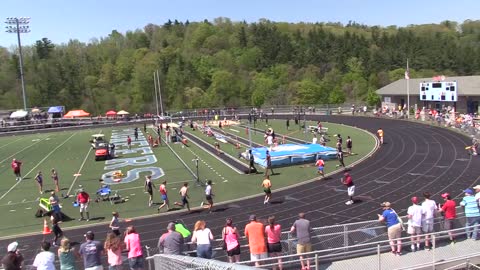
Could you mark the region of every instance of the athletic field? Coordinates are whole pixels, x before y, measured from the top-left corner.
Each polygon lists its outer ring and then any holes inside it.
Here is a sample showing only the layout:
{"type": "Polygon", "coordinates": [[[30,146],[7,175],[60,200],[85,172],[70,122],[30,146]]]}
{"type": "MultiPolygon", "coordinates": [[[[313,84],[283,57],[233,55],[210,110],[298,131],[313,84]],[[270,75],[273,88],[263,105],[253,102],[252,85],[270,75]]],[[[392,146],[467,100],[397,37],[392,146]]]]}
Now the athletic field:
{"type": "MultiPolygon", "coordinates": [[[[49,193],[40,195],[34,176],[41,170],[44,177],[44,192],[55,189],[49,172],[55,167],[59,175],[61,192],[58,197],[73,195],[80,185],[89,193],[92,199],[90,206],[90,222],[78,221],[79,209],[73,206],[74,197],[61,198],[62,212],[73,220],[62,222],[62,228],[74,226],[95,224],[110,221],[112,211],[120,212],[121,217],[133,219],[140,216],[157,215],[157,204],[152,207],[147,206],[148,197],[143,188],[145,175],[149,172],[140,172],[134,180],[111,185],[111,189],[119,194],[124,202],[112,204],[107,201],[93,202],[97,198],[96,191],[102,186],[99,178],[113,170],[120,170],[125,173],[140,167],[136,165],[124,165],[122,160],[130,158],[140,158],[146,153],[120,153],[117,158],[108,162],[95,160],[94,153],[89,142],[92,134],[103,133],[108,141],[114,135],[130,133],[133,140],[133,127],[139,127],[140,138],[148,136],[143,129],[143,124],[101,129],[89,129],[4,137],[0,138],[0,209],[4,220],[0,224],[0,237],[23,233],[41,232],[43,219],[34,217],[40,198],[49,198],[49,193]],[[22,161],[22,180],[17,182],[10,166],[13,158],[22,161]]],[[[240,174],[218,159],[216,155],[190,142],[186,148],[181,143],[151,148],[152,154],[156,159],[154,163],[147,166],[161,168],[162,175],[155,180],[154,202],[160,204],[160,197],[157,190],[162,181],[167,180],[171,211],[180,211],[179,207],[174,206],[172,202],[181,200],[178,191],[184,182],[190,182],[190,208],[198,208],[204,196],[204,187],[196,182],[197,170],[193,159],[199,158],[198,173],[202,184],[208,179],[213,181],[214,202],[220,202],[262,194],[261,183],[263,179],[262,174],[250,175],[240,174]]],[[[322,123],[324,127],[328,127],[328,134],[331,140],[327,145],[334,147],[336,140],[333,135],[341,133],[345,143],[347,136],[351,136],[353,140],[353,151],[356,155],[344,157],[347,166],[372,151],[376,141],[372,134],[351,127],[338,124],[322,123]]],[[[288,167],[274,168],[276,174],[271,177],[274,190],[317,178],[315,166],[298,165],[288,167]]],[[[270,120],[267,126],[265,122],[257,121],[256,128],[261,129],[272,127],[278,135],[285,135],[310,142],[313,138],[311,133],[306,133],[290,120],[290,131],[286,130],[285,121],[270,120]]],[[[222,152],[237,159],[238,153],[246,150],[244,146],[239,149],[232,144],[220,143],[222,152]]],[[[241,138],[248,138],[244,127],[236,126],[224,127],[225,131],[241,138]]],[[[212,145],[216,140],[186,126],[185,131],[212,145]]],[[[253,142],[263,144],[263,133],[259,131],[251,134],[253,142]]],[[[326,173],[336,170],[337,161],[327,161],[326,173]]],[[[117,142],[117,151],[122,152],[124,142],[117,142]]],[[[131,149],[146,147],[134,142],[131,149]]],[[[147,132],[154,135],[154,130],[147,126],[147,132]]],[[[308,121],[306,126],[317,124],[308,121]]],[[[263,174],[263,169],[257,167],[263,174]]],[[[163,208],[161,214],[167,211],[163,208]]],[[[263,200],[259,199],[260,205],[263,200]]]]}

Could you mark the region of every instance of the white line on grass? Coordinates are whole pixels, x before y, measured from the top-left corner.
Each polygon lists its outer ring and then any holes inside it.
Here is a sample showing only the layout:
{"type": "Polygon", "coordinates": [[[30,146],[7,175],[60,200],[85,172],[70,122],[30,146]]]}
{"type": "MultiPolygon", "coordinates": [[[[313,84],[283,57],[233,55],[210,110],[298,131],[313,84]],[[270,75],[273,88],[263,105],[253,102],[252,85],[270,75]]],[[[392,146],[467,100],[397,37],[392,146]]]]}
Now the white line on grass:
{"type": "Polygon", "coordinates": [[[0,197],[0,201],[1,200],[11,191],[19,184],[23,181],[23,179],[32,172],[44,161],[59,148],[62,146],[72,138],[76,133],[74,133],[69,137],[62,143],[56,147],[49,153],[39,162],[38,162],[36,166],[31,169],[28,173],[24,175],[22,179],[18,181],[5,193],[0,197]]]}
{"type": "Polygon", "coordinates": [[[67,192],[66,196],[68,196],[70,193],[75,183],[80,175],[81,171],[84,166],[86,161],[89,156],[92,149],[93,149],[91,146],[85,157],[78,171],[75,175],[75,177],[67,192]]]}
{"type": "Polygon", "coordinates": [[[18,141],[22,139],[23,138],[19,138],[16,140],[11,142],[4,145],[0,147],[0,149],[9,145],[18,141]]]}
{"type": "Polygon", "coordinates": [[[20,153],[29,148],[43,141],[41,140],[39,141],[38,141],[20,150],[4,159],[0,161],[0,163],[2,163],[18,154],[19,153],[20,153]]]}

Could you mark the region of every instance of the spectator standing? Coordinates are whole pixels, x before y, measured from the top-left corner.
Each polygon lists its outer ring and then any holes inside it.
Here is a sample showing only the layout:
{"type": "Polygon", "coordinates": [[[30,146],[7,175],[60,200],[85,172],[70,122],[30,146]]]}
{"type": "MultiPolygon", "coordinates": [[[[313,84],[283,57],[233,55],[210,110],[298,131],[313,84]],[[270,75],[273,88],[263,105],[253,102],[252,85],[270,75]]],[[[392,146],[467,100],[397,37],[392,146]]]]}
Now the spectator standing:
{"type": "Polygon", "coordinates": [[[175,223],[171,222],[170,222],[167,227],[167,232],[162,235],[159,239],[158,245],[158,249],[164,253],[165,254],[167,254],[182,255],[184,242],[184,238],[179,232],[175,231],[175,223]]]}
{"type": "Polygon", "coordinates": [[[17,181],[18,181],[22,180],[21,173],[21,168],[22,162],[19,161],[14,158],[12,161],[11,166],[12,169],[14,174],[15,174],[16,180],[17,181]]]}
{"type": "MultiPolygon", "coordinates": [[[[268,223],[269,223],[265,228],[265,233],[267,237],[267,248],[269,256],[270,257],[277,257],[281,256],[282,249],[281,240],[281,225],[275,223],[275,217],[271,215],[268,219],[268,223]]],[[[281,257],[277,259],[279,269],[282,270],[283,268],[282,261],[281,257]]],[[[275,270],[278,268],[275,266],[273,266],[273,270],[275,270]]]]}
{"type": "Polygon", "coordinates": [[[478,240],[478,227],[480,224],[480,213],[479,209],[478,204],[474,196],[474,191],[471,189],[467,189],[463,191],[466,194],[460,203],[460,205],[464,207],[464,210],[466,218],[466,222],[465,226],[466,234],[468,239],[478,240]]]}
{"type": "Polygon", "coordinates": [[[54,253],[50,251],[51,244],[49,242],[43,241],[41,244],[41,252],[37,254],[34,260],[33,265],[38,270],[54,270],[56,269],[54,264],[55,260],[55,255],[54,253]]]}
{"type": "Polygon", "coordinates": [[[112,219],[109,225],[109,227],[113,233],[117,236],[120,236],[120,228],[119,213],[117,212],[112,212],[112,219]]]}
{"type": "Polygon", "coordinates": [[[336,165],[336,167],[340,167],[341,166],[345,168],[344,159],[344,155],[342,151],[337,151],[337,158],[340,164],[336,165]]]}
{"type": "Polygon", "coordinates": [[[312,251],[311,238],[311,228],[310,221],[305,218],[305,213],[301,212],[303,213],[299,213],[299,219],[296,220],[291,228],[290,233],[296,232],[298,242],[297,243],[297,254],[300,255],[300,260],[302,269],[310,270],[310,261],[307,255],[306,260],[306,265],[304,261],[303,253],[307,253],[312,251]]]}
{"type": "Polygon", "coordinates": [[[435,215],[437,211],[437,206],[435,201],[431,199],[430,200],[431,194],[428,192],[424,192],[423,195],[425,199],[421,206],[422,206],[422,230],[425,235],[425,249],[429,251],[430,249],[431,251],[430,242],[431,234],[434,230],[434,221],[435,215]]]}
{"type": "Polygon", "coordinates": [[[192,234],[180,220],[177,220],[174,222],[175,226],[175,231],[181,234],[183,238],[185,243],[186,243],[190,242],[192,234]]]}
{"type": "Polygon", "coordinates": [[[121,255],[123,247],[123,244],[120,238],[112,232],[108,233],[104,244],[104,248],[107,252],[107,257],[109,266],[109,270],[121,270],[122,268],[122,257],[121,255]]]}
{"type": "Polygon", "coordinates": [[[412,197],[411,199],[412,205],[408,208],[407,212],[408,220],[408,225],[407,232],[411,238],[411,249],[413,253],[417,250],[420,250],[420,240],[422,232],[422,220],[423,212],[422,208],[419,204],[418,205],[419,201],[418,197],[412,197]]]}
{"type": "Polygon", "coordinates": [[[256,267],[260,267],[261,263],[260,264],[259,260],[266,259],[268,255],[266,246],[265,241],[265,232],[264,225],[257,221],[256,215],[250,215],[249,219],[250,223],[245,226],[245,232],[244,232],[249,244],[250,254],[250,260],[254,262],[256,267]]]}
{"type": "Polygon", "coordinates": [[[7,247],[7,253],[2,259],[2,265],[5,270],[18,270],[22,269],[22,264],[24,260],[23,256],[18,249],[18,242],[11,242],[7,247]]]}
{"type": "Polygon", "coordinates": [[[39,189],[39,193],[42,194],[43,194],[43,176],[41,171],[39,171],[35,177],[35,179],[37,183],[39,189]]]}
{"type": "Polygon", "coordinates": [[[349,137],[351,136],[347,136],[346,144],[347,152],[350,155],[352,155],[352,151],[353,143],[351,138],[349,137]]]}
{"type": "Polygon", "coordinates": [[[444,199],[444,203],[443,206],[439,206],[439,212],[441,212],[444,216],[444,230],[448,230],[450,232],[448,232],[451,244],[455,244],[455,236],[454,232],[450,231],[454,229],[454,221],[456,218],[456,205],[455,201],[452,200],[450,194],[448,193],[444,193],[440,196],[444,199]]]}
{"type": "Polygon", "coordinates": [[[62,217],[61,210],[58,196],[56,194],[54,190],[53,192],[52,190],[51,195],[49,198],[49,203],[52,208],[53,213],[52,214],[57,216],[60,221],[61,219],[61,215],[62,217]]]}
{"type": "Polygon", "coordinates": [[[78,269],[76,267],[75,260],[80,257],[80,256],[76,250],[71,246],[70,241],[69,239],[65,238],[63,238],[60,243],[60,246],[57,253],[60,263],[60,270],[74,270],[78,269]]]}
{"type": "Polygon", "coordinates": [[[224,249],[226,250],[228,258],[230,263],[236,263],[240,262],[240,245],[238,240],[239,236],[239,234],[237,228],[233,225],[233,221],[231,218],[227,218],[226,223],[222,231],[222,238],[224,242],[224,249]]]}
{"type": "Polygon", "coordinates": [[[287,117],[286,123],[286,127],[287,131],[289,130],[290,122],[290,121],[287,117]]]}
{"type": "Polygon", "coordinates": [[[399,256],[401,255],[402,243],[400,238],[401,238],[402,227],[397,214],[391,207],[391,202],[384,202],[380,205],[383,209],[382,214],[378,214],[378,220],[381,222],[385,222],[387,227],[387,232],[391,248],[392,254],[399,256]]]}
{"type": "Polygon", "coordinates": [[[214,239],[211,230],[208,228],[206,228],[206,223],[204,220],[200,220],[195,223],[194,228],[193,236],[192,237],[192,241],[193,243],[197,243],[197,257],[208,259],[211,259],[212,255],[212,248],[211,241],[214,239]]]}
{"type": "Polygon", "coordinates": [[[344,173],[344,178],[341,179],[343,186],[344,184],[347,188],[347,193],[349,197],[349,201],[345,202],[346,205],[350,205],[354,203],[353,197],[355,193],[355,185],[353,182],[351,175],[347,172],[344,173]]]}
{"type": "Polygon", "coordinates": [[[80,217],[79,221],[85,220],[84,213],[85,213],[87,218],[86,220],[88,221],[90,220],[88,208],[90,201],[90,197],[88,193],[82,189],[80,189],[80,191],[78,195],[77,196],[77,201],[80,205],[80,217]]]}
{"type": "Polygon", "coordinates": [[[131,149],[131,145],[132,141],[130,137],[131,136],[127,136],[127,144],[129,151],[131,149]]]}
{"type": "Polygon", "coordinates": [[[382,128],[379,128],[377,131],[378,136],[380,141],[380,144],[383,145],[384,141],[384,132],[382,128]]]}
{"type": "Polygon", "coordinates": [[[84,270],[103,270],[102,262],[101,261],[101,257],[104,251],[104,246],[98,241],[94,240],[94,234],[92,231],[88,231],[85,235],[85,242],[81,244],[79,252],[83,259],[84,265],[84,270]]]}
{"type": "Polygon", "coordinates": [[[129,226],[126,231],[126,235],[124,241],[126,249],[128,252],[128,256],[129,266],[131,270],[137,270],[143,269],[144,265],[143,252],[141,245],[140,237],[133,226],[129,226]]]}
{"type": "Polygon", "coordinates": [[[271,172],[271,175],[275,175],[274,174],[272,166],[272,162],[270,152],[268,149],[266,152],[266,163],[265,172],[265,176],[268,176],[268,171],[270,168],[271,172]]]}
{"type": "Polygon", "coordinates": [[[51,170],[51,177],[53,181],[55,186],[55,190],[56,192],[60,192],[59,183],[59,178],[58,173],[53,167],[51,170]]]}

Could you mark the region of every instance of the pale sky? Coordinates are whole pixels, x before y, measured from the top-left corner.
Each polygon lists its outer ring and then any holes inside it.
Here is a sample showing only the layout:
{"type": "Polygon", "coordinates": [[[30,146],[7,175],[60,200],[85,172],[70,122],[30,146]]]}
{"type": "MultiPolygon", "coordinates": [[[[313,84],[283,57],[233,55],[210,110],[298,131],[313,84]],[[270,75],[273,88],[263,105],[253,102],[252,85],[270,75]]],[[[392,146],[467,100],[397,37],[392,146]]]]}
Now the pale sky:
{"type": "MultiPolygon", "coordinates": [[[[92,38],[106,37],[113,29],[123,33],[129,30],[141,29],[149,23],[161,25],[169,19],[183,21],[201,21],[205,19],[212,20],[218,17],[227,17],[235,21],[257,22],[262,17],[273,21],[290,22],[340,22],[345,24],[351,20],[362,24],[387,26],[392,25],[403,26],[414,24],[438,23],[445,20],[461,22],[468,19],[473,20],[479,20],[480,0],[459,0],[455,1],[437,0],[404,0],[400,1],[380,0],[239,0],[176,0],[172,1],[156,0],[81,0],[77,1],[59,0],[40,1],[36,0],[4,0],[0,9],[0,21],[3,26],[7,26],[4,22],[7,17],[30,17],[30,33],[22,35],[22,45],[32,45],[37,40],[46,37],[57,44],[67,42],[71,39],[77,39],[86,43],[92,38]]],[[[0,31],[0,46],[9,47],[17,45],[16,35],[0,31]]]]}

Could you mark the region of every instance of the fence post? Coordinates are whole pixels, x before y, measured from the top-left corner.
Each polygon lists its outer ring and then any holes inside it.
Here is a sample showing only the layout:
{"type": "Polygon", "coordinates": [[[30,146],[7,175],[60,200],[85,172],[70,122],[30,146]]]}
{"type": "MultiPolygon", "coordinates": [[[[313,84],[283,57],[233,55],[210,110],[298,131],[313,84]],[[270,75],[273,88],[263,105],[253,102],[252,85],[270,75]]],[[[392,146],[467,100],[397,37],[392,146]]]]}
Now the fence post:
{"type": "Polygon", "coordinates": [[[319,264],[318,253],[316,253],[315,256],[315,270],[319,270],[319,264]]]}
{"type": "Polygon", "coordinates": [[[343,224],[344,238],[344,243],[345,251],[347,250],[348,246],[348,232],[347,228],[348,230],[346,223],[344,226],[343,224]]]}
{"type": "Polygon", "coordinates": [[[435,270],[435,264],[436,258],[435,260],[436,246],[436,234],[433,234],[432,237],[432,254],[433,252],[432,257],[432,270],[435,270]]]}
{"type": "MultiPolygon", "coordinates": [[[[147,255],[147,258],[150,257],[150,248],[147,244],[147,246],[145,246],[147,255]]],[[[149,259],[148,262],[149,270],[155,269],[153,268],[152,267],[152,259],[149,259]]]]}
{"type": "Polygon", "coordinates": [[[381,270],[381,253],[380,244],[377,244],[377,265],[378,263],[377,267],[377,270],[381,270]]]}

